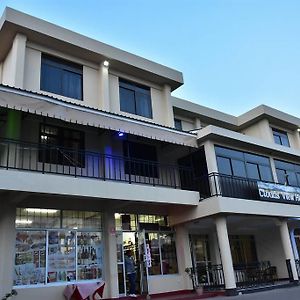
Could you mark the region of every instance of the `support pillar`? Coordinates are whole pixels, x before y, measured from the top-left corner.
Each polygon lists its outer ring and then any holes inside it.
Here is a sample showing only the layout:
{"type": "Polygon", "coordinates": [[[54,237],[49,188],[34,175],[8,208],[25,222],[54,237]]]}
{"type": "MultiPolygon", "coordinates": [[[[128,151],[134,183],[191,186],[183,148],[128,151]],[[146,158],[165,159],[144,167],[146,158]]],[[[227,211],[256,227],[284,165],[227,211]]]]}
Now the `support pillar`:
{"type": "Polygon", "coordinates": [[[0,251],[1,255],[0,264],[0,298],[11,292],[13,285],[14,264],[15,242],[16,237],[15,226],[16,209],[15,205],[9,203],[7,199],[1,199],[0,222],[0,251]]]}
{"type": "Polygon", "coordinates": [[[105,277],[104,279],[106,283],[106,288],[105,286],[106,293],[105,297],[112,298],[119,298],[118,281],[117,256],[115,222],[114,213],[109,211],[104,213],[104,229],[105,251],[105,267],[104,265],[105,271],[105,277]]]}
{"type": "Polygon", "coordinates": [[[290,230],[290,238],[291,242],[294,255],[295,260],[299,260],[299,254],[295,238],[294,232],[294,228],[293,228],[291,229],[290,230]]]}
{"type": "Polygon", "coordinates": [[[237,295],[235,277],[234,271],[229,240],[228,235],[226,220],[226,217],[222,216],[218,216],[215,220],[217,234],[221,257],[224,275],[225,282],[225,286],[226,294],[229,295],[237,295]]]}
{"type": "Polygon", "coordinates": [[[174,127],[174,118],[173,109],[171,101],[171,87],[168,85],[164,85],[163,90],[163,95],[165,106],[165,125],[170,127],[174,127]]]}
{"type": "Polygon", "coordinates": [[[102,109],[109,112],[111,110],[110,108],[109,89],[109,71],[108,73],[109,68],[108,66],[104,66],[104,65],[102,62],[99,66],[99,104],[101,108],[102,109]]]}
{"type": "Polygon", "coordinates": [[[287,221],[283,220],[284,221],[280,221],[279,226],[280,230],[280,234],[285,256],[286,261],[290,260],[291,274],[291,281],[296,282],[300,281],[299,280],[296,267],[295,262],[293,251],[290,239],[289,231],[287,223],[287,221]]]}
{"type": "Polygon", "coordinates": [[[176,233],[176,249],[178,261],[179,274],[183,274],[184,280],[184,289],[189,289],[190,291],[193,287],[192,282],[189,277],[185,271],[186,267],[192,267],[192,261],[190,245],[189,236],[188,232],[184,225],[179,225],[175,227],[176,233]]]}

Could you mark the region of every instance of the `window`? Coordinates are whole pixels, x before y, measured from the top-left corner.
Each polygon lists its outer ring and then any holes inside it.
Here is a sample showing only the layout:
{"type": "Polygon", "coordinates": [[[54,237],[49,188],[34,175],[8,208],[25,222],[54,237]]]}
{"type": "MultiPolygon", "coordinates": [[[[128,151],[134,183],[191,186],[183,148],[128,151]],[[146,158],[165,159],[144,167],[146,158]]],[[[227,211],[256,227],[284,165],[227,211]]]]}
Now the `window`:
{"type": "Polygon", "coordinates": [[[273,178],[270,163],[269,158],[263,156],[230,149],[217,146],[215,148],[217,158],[217,162],[219,173],[227,175],[247,178],[266,181],[272,182],[273,178]]]}
{"type": "Polygon", "coordinates": [[[39,154],[39,161],[47,163],[64,165],[73,166],[84,167],[85,162],[84,147],[84,136],[83,132],[66,128],[45,124],[40,124],[40,144],[47,147],[41,147],[39,154]]]}
{"type": "Polygon", "coordinates": [[[126,112],[133,114],[142,116],[148,118],[152,118],[152,112],[151,97],[150,88],[145,86],[140,85],[123,79],[119,79],[120,106],[120,110],[126,112]]]}
{"type": "Polygon", "coordinates": [[[281,184],[293,186],[300,186],[300,165],[295,164],[278,160],[274,160],[275,164],[278,181],[281,184]]]}
{"type": "Polygon", "coordinates": [[[146,243],[149,244],[150,249],[151,253],[152,264],[149,270],[149,275],[159,275],[174,274],[178,273],[177,256],[176,254],[175,239],[174,233],[152,232],[148,232],[146,235],[146,243]]]}
{"type": "Polygon", "coordinates": [[[83,99],[83,87],[82,66],[58,58],[43,54],[41,62],[41,72],[40,89],[45,91],[64,96],[81,100],[83,99]]]}
{"type": "Polygon", "coordinates": [[[290,147],[289,141],[288,138],[287,132],[281,131],[277,129],[274,129],[273,127],[272,132],[273,130],[273,135],[275,143],[281,145],[285,146],[290,147]]]}
{"type": "Polygon", "coordinates": [[[124,156],[130,159],[125,162],[125,173],[133,175],[158,178],[157,155],[155,146],[133,142],[129,142],[125,141],[123,145],[124,151],[124,156]]]}
{"type": "Polygon", "coordinates": [[[15,261],[14,284],[16,286],[43,284],[58,282],[76,281],[94,279],[102,278],[103,262],[103,247],[101,227],[102,221],[101,213],[97,212],[62,211],[53,209],[27,208],[17,208],[16,229],[16,242],[15,261]]]}
{"type": "Polygon", "coordinates": [[[182,130],[182,121],[180,119],[176,119],[175,117],[174,122],[175,128],[179,130],[182,130]]]}

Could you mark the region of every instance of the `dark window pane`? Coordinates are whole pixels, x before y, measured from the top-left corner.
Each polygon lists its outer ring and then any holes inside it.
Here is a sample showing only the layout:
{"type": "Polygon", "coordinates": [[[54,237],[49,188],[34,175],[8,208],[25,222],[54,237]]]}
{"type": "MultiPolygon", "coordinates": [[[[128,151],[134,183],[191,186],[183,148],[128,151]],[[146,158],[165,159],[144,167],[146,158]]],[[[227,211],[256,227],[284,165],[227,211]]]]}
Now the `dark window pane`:
{"type": "Polygon", "coordinates": [[[73,73],[68,71],[64,71],[63,73],[62,88],[62,94],[67,97],[79,99],[82,99],[82,87],[81,83],[82,77],[80,74],[73,73]]]}
{"type": "Polygon", "coordinates": [[[277,178],[279,183],[281,184],[285,184],[286,182],[286,174],[285,170],[280,169],[276,169],[277,178]]]}
{"type": "Polygon", "coordinates": [[[286,170],[295,170],[295,165],[291,163],[286,162],[278,160],[274,160],[276,168],[278,168],[286,170]]]}
{"type": "Polygon", "coordinates": [[[243,161],[236,160],[232,159],[231,161],[232,165],[233,175],[236,176],[243,177],[247,177],[246,174],[245,165],[243,161]]]}
{"type": "Polygon", "coordinates": [[[180,119],[176,119],[175,117],[174,122],[175,128],[179,130],[182,130],[182,121],[180,119]]]}
{"type": "Polygon", "coordinates": [[[270,167],[261,165],[259,165],[259,169],[261,180],[265,181],[269,181],[272,182],[273,180],[272,172],[270,167]]]}
{"type": "Polygon", "coordinates": [[[287,171],[287,180],[289,185],[293,186],[297,186],[297,181],[296,174],[295,172],[287,171]]]}
{"type": "Polygon", "coordinates": [[[216,145],[215,150],[217,155],[232,158],[236,158],[242,160],[244,160],[244,153],[240,151],[230,149],[217,146],[216,145]]]}
{"type": "Polygon", "coordinates": [[[281,136],[281,142],[283,146],[285,146],[290,147],[289,140],[288,141],[288,136],[281,136]]]}
{"type": "Polygon", "coordinates": [[[42,55],[41,70],[41,75],[40,86],[41,90],[47,91],[53,93],[77,99],[82,100],[82,66],[54,57],[46,55],[42,55]]]}
{"type": "Polygon", "coordinates": [[[262,164],[269,165],[270,163],[269,158],[259,155],[249,153],[245,153],[245,159],[247,162],[251,162],[257,164],[262,164]]]}
{"type": "Polygon", "coordinates": [[[282,131],[277,129],[272,129],[273,131],[274,142],[277,144],[282,145],[289,147],[290,147],[289,141],[288,138],[287,132],[282,131]]]}
{"type": "Polygon", "coordinates": [[[121,111],[128,112],[134,114],[136,113],[135,104],[135,98],[134,91],[133,91],[126,89],[120,87],[120,107],[121,111]]]}
{"type": "Polygon", "coordinates": [[[137,91],[136,96],[136,114],[142,116],[149,118],[152,118],[152,113],[151,100],[150,95],[149,95],[142,93],[138,93],[137,91]]]}
{"type": "Polygon", "coordinates": [[[232,175],[231,167],[230,163],[230,159],[222,157],[217,157],[218,170],[220,174],[232,175]]]}
{"type": "Polygon", "coordinates": [[[258,169],[258,165],[257,164],[247,163],[246,166],[248,178],[255,179],[259,180],[260,178],[258,169]]]}
{"type": "Polygon", "coordinates": [[[274,138],[274,142],[277,144],[281,145],[281,141],[280,136],[274,134],[273,136],[274,138]]]}

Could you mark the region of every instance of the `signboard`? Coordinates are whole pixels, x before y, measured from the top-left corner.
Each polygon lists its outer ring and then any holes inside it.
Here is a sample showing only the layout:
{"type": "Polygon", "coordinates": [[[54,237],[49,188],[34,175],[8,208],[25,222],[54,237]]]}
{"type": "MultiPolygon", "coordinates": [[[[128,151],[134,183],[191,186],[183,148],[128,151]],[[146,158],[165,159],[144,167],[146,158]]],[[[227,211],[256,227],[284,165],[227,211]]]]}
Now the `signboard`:
{"type": "Polygon", "coordinates": [[[300,188],[283,185],[278,184],[261,182],[257,182],[258,189],[259,195],[261,200],[265,200],[269,201],[285,203],[296,204],[300,204],[300,188]]]}
{"type": "Polygon", "coordinates": [[[151,256],[151,252],[150,247],[148,243],[146,243],[146,249],[145,253],[146,263],[148,268],[152,267],[151,256]]]}

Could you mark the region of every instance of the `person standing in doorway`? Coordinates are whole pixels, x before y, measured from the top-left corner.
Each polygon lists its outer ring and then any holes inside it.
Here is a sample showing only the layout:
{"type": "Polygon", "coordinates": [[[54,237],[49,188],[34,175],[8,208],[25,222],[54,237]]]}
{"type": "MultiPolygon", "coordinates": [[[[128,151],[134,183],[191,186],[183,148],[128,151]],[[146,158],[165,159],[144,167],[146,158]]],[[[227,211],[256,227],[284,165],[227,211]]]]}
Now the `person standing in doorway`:
{"type": "Polygon", "coordinates": [[[130,285],[129,294],[130,297],[137,297],[135,293],[136,288],[136,284],[135,282],[136,278],[135,263],[134,259],[132,255],[132,251],[131,250],[127,250],[125,253],[125,269],[128,279],[130,285]]]}

